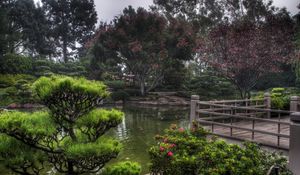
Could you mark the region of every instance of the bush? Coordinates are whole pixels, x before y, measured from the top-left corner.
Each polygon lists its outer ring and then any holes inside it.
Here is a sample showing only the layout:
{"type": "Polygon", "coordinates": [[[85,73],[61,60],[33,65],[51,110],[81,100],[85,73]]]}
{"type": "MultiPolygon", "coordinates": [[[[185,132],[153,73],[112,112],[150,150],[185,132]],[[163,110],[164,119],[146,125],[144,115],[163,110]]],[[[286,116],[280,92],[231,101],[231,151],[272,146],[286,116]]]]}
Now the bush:
{"type": "Polygon", "coordinates": [[[0,98],[1,100],[0,105],[6,106],[12,103],[22,103],[20,104],[31,103],[36,102],[36,96],[32,91],[31,89],[31,85],[35,79],[35,77],[29,75],[21,74],[11,75],[13,74],[0,74],[0,91],[1,89],[0,98]]]}
{"type": "Polygon", "coordinates": [[[214,175],[225,174],[236,175],[245,174],[266,175],[271,166],[275,164],[282,167],[281,174],[291,174],[287,167],[287,159],[281,155],[264,151],[255,144],[251,143],[244,143],[244,147],[241,147],[235,144],[229,144],[222,140],[216,139],[214,138],[209,140],[205,137],[207,133],[196,125],[190,130],[185,130],[174,125],[168,130],[166,130],[166,134],[162,136],[157,136],[158,146],[151,147],[149,151],[151,162],[150,170],[154,174],[175,175],[196,175],[201,174],[208,175],[212,174],[214,175]]]}
{"type": "Polygon", "coordinates": [[[0,61],[0,73],[5,74],[18,74],[31,73],[32,71],[32,60],[31,58],[18,55],[14,54],[8,54],[1,58],[0,61]]]}
{"type": "Polygon", "coordinates": [[[102,174],[103,175],[139,175],[141,172],[141,166],[137,163],[126,161],[127,162],[122,162],[107,168],[106,168],[102,174]]]}
{"type": "Polygon", "coordinates": [[[124,89],[124,90],[129,96],[133,96],[136,97],[141,95],[140,90],[138,89],[124,89]]]}
{"type": "Polygon", "coordinates": [[[121,100],[125,101],[129,99],[129,94],[122,90],[119,90],[115,92],[112,92],[110,96],[112,100],[117,101],[121,100]]]}
{"type": "Polygon", "coordinates": [[[33,82],[35,79],[35,77],[25,74],[0,74],[0,88],[4,88],[12,86],[15,86],[17,82],[17,81],[21,80],[25,80],[33,82]]]}
{"type": "Polygon", "coordinates": [[[124,89],[125,87],[125,82],[120,80],[116,80],[112,81],[106,81],[104,82],[108,87],[113,89],[114,90],[124,89]]]}
{"type": "MultiPolygon", "coordinates": [[[[288,110],[289,110],[290,102],[290,100],[291,96],[299,94],[299,90],[294,88],[285,88],[279,87],[277,88],[273,88],[269,90],[271,93],[271,108],[275,109],[288,110]]],[[[264,92],[261,92],[261,91],[257,93],[256,94],[253,98],[256,99],[263,99],[264,97],[264,92]]]]}
{"type": "Polygon", "coordinates": [[[54,63],[48,60],[44,59],[40,59],[35,61],[34,60],[33,67],[33,71],[34,69],[33,73],[34,75],[39,77],[40,76],[47,76],[53,74],[52,70],[51,66],[52,67],[54,63]]]}

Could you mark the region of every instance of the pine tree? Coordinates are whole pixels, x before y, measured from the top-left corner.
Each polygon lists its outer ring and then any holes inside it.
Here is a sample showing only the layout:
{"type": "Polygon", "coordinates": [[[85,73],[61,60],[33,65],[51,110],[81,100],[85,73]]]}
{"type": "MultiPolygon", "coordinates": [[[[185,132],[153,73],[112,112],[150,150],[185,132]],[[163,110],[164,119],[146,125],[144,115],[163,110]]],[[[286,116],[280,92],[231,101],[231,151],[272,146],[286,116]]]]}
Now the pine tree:
{"type": "Polygon", "coordinates": [[[43,77],[37,80],[33,86],[40,99],[48,109],[31,113],[25,112],[2,112],[0,115],[0,155],[1,159],[5,161],[4,165],[13,171],[20,174],[40,174],[45,163],[54,167],[56,171],[70,175],[74,175],[86,173],[94,173],[99,172],[109,160],[116,157],[121,149],[121,144],[117,141],[102,135],[111,128],[116,126],[123,120],[123,113],[119,111],[115,110],[96,109],[103,99],[108,96],[105,85],[100,82],[93,81],[89,81],[83,78],[74,78],[58,76],[47,77],[43,77]]]}
{"type": "Polygon", "coordinates": [[[60,48],[59,53],[62,57],[64,62],[68,62],[74,53],[69,52],[70,49],[73,52],[75,52],[77,48],[76,44],[84,44],[87,38],[89,38],[93,33],[97,19],[97,15],[95,9],[94,0],[84,0],[86,1],[78,0],[42,0],[44,10],[46,11],[47,16],[47,20],[49,21],[52,31],[53,31],[51,35],[56,41],[56,47],[60,48]]]}

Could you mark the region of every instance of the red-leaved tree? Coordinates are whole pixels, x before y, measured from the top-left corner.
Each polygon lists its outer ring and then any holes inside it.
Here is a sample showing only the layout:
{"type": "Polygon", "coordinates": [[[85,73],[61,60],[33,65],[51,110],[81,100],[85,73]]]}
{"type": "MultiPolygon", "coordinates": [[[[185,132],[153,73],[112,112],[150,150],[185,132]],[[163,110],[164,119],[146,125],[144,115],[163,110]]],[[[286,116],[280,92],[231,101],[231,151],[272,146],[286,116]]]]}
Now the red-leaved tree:
{"type": "Polygon", "coordinates": [[[132,75],[140,88],[140,93],[143,95],[157,86],[163,79],[166,71],[170,66],[173,60],[187,60],[192,59],[195,52],[194,48],[196,41],[195,33],[192,28],[187,22],[176,19],[172,19],[169,21],[161,15],[155,12],[149,12],[142,8],[136,10],[129,6],[130,7],[124,9],[123,14],[115,18],[113,22],[109,25],[105,25],[100,26],[94,39],[90,41],[89,45],[93,47],[94,62],[101,62],[107,58],[111,58],[117,63],[115,64],[123,65],[123,75],[128,74],[132,75]]]}
{"type": "Polygon", "coordinates": [[[291,55],[294,50],[292,41],[294,33],[293,22],[288,14],[283,11],[279,13],[268,16],[263,22],[254,22],[247,19],[247,18],[221,24],[211,30],[207,38],[203,39],[200,49],[201,56],[200,58],[218,70],[219,72],[233,83],[239,91],[241,98],[250,98],[250,91],[256,84],[261,76],[269,72],[275,72],[280,71],[280,64],[289,62],[292,58],[291,55]]]}

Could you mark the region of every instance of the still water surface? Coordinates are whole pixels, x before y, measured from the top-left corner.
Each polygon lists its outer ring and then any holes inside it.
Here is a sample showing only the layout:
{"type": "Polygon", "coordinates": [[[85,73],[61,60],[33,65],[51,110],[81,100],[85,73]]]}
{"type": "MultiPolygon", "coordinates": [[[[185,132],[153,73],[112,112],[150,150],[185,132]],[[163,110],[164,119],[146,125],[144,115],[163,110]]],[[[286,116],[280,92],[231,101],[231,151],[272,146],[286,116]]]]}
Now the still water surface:
{"type": "Polygon", "coordinates": [[[158,107],[154,108],[144,107],[139,107],[127,105],[120,109],[125,113],[125,118],[121,124],[117,127],[111,130],[108,134],[120,140],[123,145],[123,149],[120,153],[117,159],[111,162],[129,160],[138,162],[142,165],[142,169],[143,173],[148,172],[148,167],[149,161],[148,150],[151,146],[156,144],[154,137],[158,134],[163,134],[163,131],[168,128],[172,124],[177,124],[182,127],[188,127],[188,121],[189,109],[181,107],[158,107]]]}

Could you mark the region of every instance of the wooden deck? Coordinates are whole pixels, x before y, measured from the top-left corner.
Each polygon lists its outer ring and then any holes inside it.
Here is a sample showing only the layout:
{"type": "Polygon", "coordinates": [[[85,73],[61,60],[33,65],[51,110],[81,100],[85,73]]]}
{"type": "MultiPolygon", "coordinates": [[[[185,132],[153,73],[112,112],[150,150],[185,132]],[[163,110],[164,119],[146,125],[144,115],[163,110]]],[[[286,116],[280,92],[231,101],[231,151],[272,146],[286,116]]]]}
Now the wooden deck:
{"type": "MultiPolygon", "coordinates": [[[[266,146],[275,147],[277,147],[273,145],[278,145],[278,136],[276,136],[260,133],[254,133],[254,140],[252,139],[252,135],[253,133],[251,131],[247,131],[235,128],[232,128],[232,136],[231,134],[231,130],[229,127],[214,125],[213,128],[213,134],[223,137],[233,139],[255,141],[255,142],[266,146]]],[[[290,130],[288,125],[280,125],[280,133],[278,128],[279,128],[277,123],[273,123],[261,121],[257,121],[255,124],[255,129],[258,130],[277,133],[289,135],[290,130]]],[[[236,126],[244,128],[253,129],[252,126],[252,121],[237,121],[239,122],[234,122],[233,121],[232,126],[236,126]]],[[[279,148],[281,149],[288,150],[289,146],[289,138],[280,137],[279,142],[279,148]]],[[[285,122],[289,122],[291,118],[287,117],[283,117],[280,121],[285,122]]],[[[212,126],[203,124],[204,127],[208,130],[212,132],[212,126]]],[[[277,119],[271,119],[277,121],[279,120],[277,119]]],[[[227,123],[224,124],[228,124],[228,121],[227,123]]],[[[222,122],[217,122],[220,123],[222,122]]]]}

